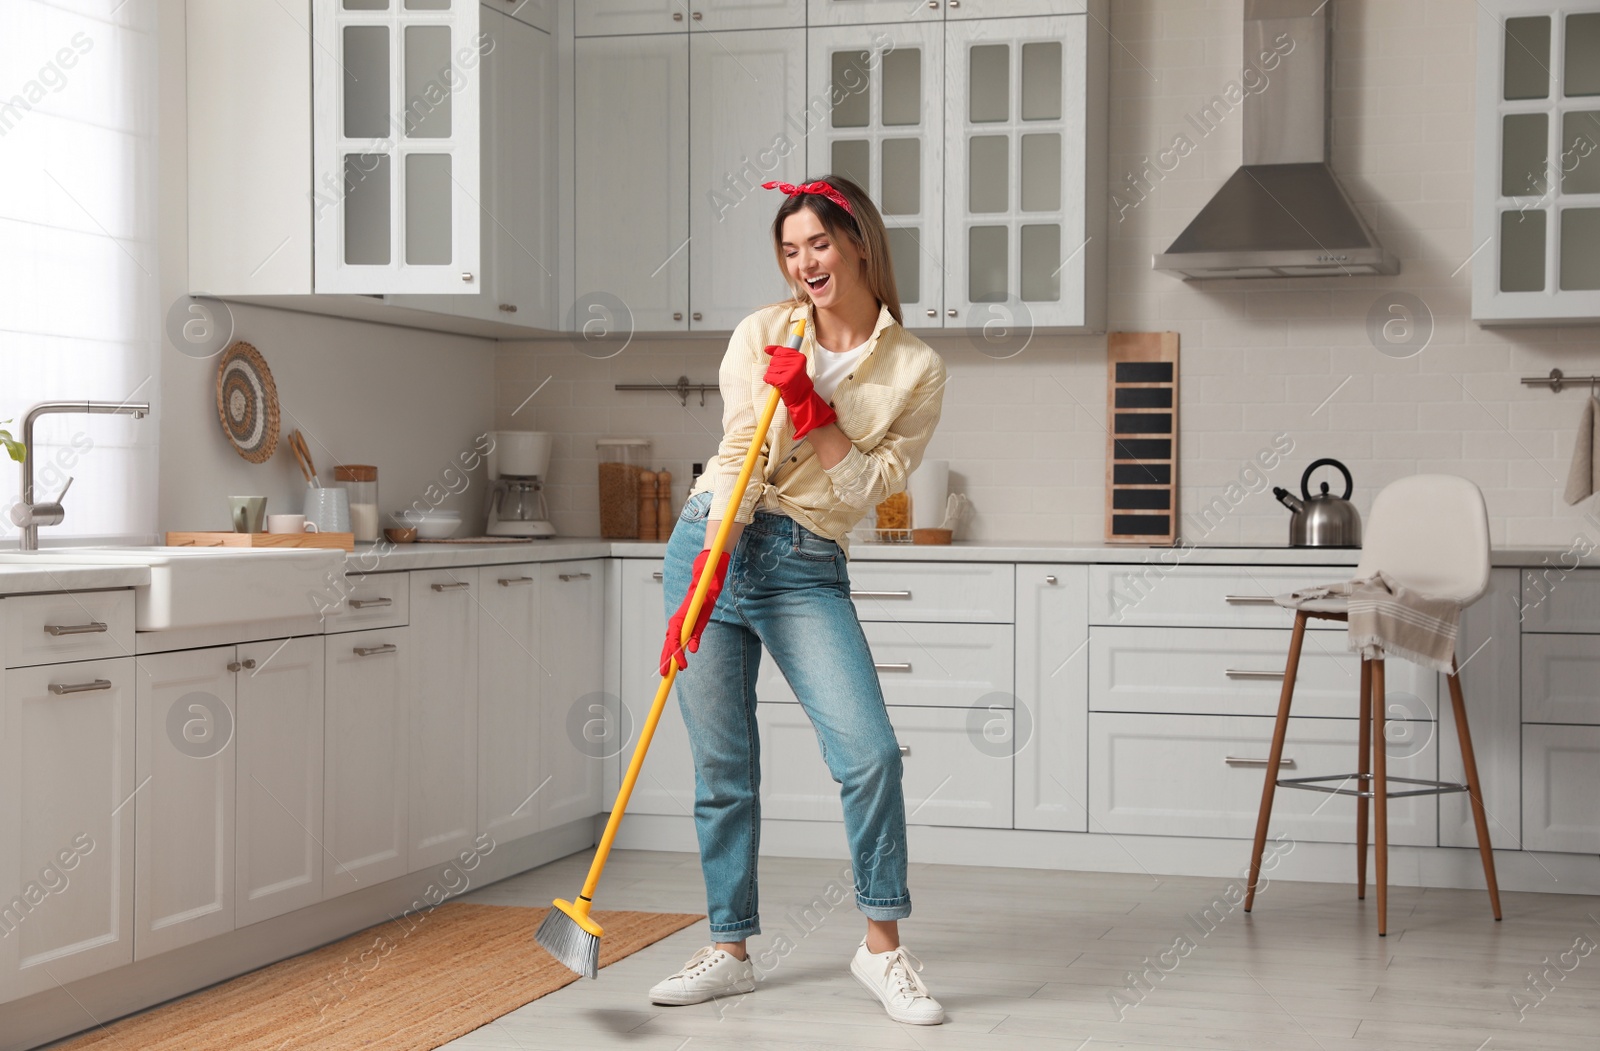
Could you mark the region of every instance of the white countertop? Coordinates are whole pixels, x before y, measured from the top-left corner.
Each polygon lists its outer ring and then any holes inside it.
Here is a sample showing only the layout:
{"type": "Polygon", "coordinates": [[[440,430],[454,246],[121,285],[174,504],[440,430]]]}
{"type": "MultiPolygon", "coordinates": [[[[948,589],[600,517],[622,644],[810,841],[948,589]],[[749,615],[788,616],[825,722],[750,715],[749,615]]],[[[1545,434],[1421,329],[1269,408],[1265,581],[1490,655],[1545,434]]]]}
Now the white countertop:
{"type": "Polygon", "coordinates": [[[42,562],[38,565],[16,564],[0,564],[0,595],[12,595],[67,591],[131,588],[148,585],[151,578],[150,569],[144,566],[69,564],[55,562],[42,562]]]}

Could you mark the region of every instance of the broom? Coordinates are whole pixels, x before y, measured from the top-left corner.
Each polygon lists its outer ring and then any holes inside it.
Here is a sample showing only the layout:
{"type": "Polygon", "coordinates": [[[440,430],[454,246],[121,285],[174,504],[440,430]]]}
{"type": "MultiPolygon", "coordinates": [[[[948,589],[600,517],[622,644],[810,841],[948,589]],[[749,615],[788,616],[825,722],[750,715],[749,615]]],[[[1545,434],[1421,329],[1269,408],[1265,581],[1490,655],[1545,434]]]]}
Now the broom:
{"type": "MultiPolygon", "coordinates": [[[[536,941],[560,963],[581,976],[597,978],[602,927],[589,916],[592,899],[618,829],[678,670],[675,661],[669,661],[641,733],[581,891],[573,902],[557,899],[536,933],[536,941]]],[[[731,514],[723,518],[690,601],[679,642],[680,652],[687,644],[710,587],[712,576],[723,552],[734,520],[731,514]]],[[[739,507],[781,397],[776,387],[770,392],[729,500],[730,509],[739,507]]],[[[797,351],[803,342],[806,321],[796,321],[786,346],[797,351]]]]}

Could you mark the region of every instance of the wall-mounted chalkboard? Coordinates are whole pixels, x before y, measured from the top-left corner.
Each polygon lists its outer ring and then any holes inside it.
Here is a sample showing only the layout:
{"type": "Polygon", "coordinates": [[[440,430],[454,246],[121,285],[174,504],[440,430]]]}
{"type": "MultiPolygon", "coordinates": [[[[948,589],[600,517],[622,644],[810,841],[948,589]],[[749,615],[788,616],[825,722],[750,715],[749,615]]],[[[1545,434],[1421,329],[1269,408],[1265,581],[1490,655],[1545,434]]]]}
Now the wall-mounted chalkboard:
{"type": "Polygon", "coordinates": [[[1175,540],[1177,513],[1179,336],[1174,332],[1150,333],[1112,332],[1108,337],[1106,516],[1106,540],[1168,545],[1175,540]]]}

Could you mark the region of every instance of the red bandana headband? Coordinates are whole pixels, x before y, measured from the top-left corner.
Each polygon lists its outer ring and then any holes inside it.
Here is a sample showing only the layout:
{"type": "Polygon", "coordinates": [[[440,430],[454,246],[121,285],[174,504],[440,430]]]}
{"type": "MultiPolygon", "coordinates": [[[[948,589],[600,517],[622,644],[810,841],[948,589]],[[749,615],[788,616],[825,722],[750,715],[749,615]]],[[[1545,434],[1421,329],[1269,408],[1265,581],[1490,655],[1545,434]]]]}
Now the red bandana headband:
{"type": "Polygon", "coordinates": [[[825,197],[853,216],[853,210],[847,200],[840,192],[825,181],[820,180],[797,185],[779,182],[767,182],[762,185],[764,189],[777,189],[790,196],[802,194],[817,194],[825,197]]]}

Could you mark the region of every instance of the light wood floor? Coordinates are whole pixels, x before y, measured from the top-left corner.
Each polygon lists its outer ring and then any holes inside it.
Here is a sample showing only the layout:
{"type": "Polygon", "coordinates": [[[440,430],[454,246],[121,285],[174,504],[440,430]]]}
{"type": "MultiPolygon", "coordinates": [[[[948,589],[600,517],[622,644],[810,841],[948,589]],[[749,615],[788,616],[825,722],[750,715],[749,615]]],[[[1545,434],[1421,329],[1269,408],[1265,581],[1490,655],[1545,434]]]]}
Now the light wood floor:
{"type": "MultiPolygon", "coordinates": [[[[1392,888],[1387,939],[1376,937],[1373,893],[1358,903],[1351,885],[1275,882],[1261,890],[1250,916],[1229,905],[1228,880],[912,864],[910,883],[916,913],[901,925],[905,945],[925,962],[924,979],[946,1008],[947,1021],[937,1028],[892,1023],[847,970],[864,925],[850,902],[803,923],[797,915],[809,902],[827,897],[845,862],[766,858],[761,862],[763,934],[749,943],[765,979],[746,997],[676,1009],[651,1005],[645,992],[709,940],[702,922],[446,1046],[453,1051],[628,1048],[640,1051],[827,1051],[850,1048],[1000,1051],[1198,1048],[1231,1051],[1596,1051],[1600,1046],[1600,952],[1582,948],[1600,945],[1600,897],[1505,894],[1505,921],[1494,923],[1483,892],[1392,888]],[[1545,994],[1530,990],[1528,974],[1549,968],[1545,994]],[[1144,987],[1129,984],[1130,971],[1146,974],[1144,987]]],[[[704,912],[703,884],[693,854],[614,852],[597,898],[601,908],[704,912]]],[[[585,852],[473,893],[461,900],[539,906],[577,891],[591,855],[585,852]]]]}

